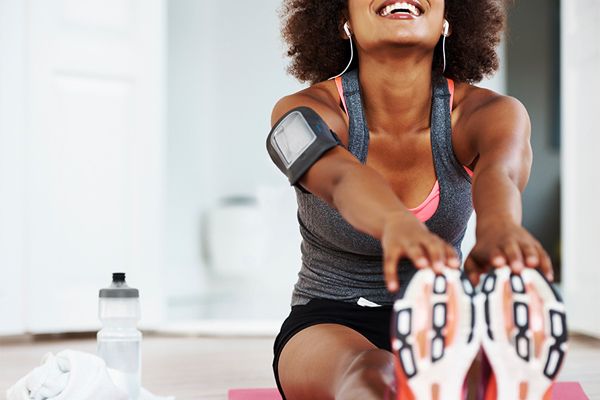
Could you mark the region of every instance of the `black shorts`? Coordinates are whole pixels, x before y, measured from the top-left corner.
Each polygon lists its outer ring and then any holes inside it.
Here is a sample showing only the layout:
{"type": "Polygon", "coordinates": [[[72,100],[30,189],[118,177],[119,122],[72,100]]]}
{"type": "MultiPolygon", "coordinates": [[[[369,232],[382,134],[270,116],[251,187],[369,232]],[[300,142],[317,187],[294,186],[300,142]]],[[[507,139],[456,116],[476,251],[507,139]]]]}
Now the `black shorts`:
{"type": "Polygon", "coordinates": [[[298,332],[308,327],[323,323],[335,323],[351,328],[364,336],[378,348],[391,351],[390,342],[390,322],[392,306],[372,307],[364,307],[354,303],[323,299],[312,299],[308,304],[293,306],[289,315],[282,325],[280,332],[275,340],[274,351],[273,370],[278,389],[284,400],[286,400],[279,380],[278,369],[278,363],[281,352],[288,341],[298,332]]]}

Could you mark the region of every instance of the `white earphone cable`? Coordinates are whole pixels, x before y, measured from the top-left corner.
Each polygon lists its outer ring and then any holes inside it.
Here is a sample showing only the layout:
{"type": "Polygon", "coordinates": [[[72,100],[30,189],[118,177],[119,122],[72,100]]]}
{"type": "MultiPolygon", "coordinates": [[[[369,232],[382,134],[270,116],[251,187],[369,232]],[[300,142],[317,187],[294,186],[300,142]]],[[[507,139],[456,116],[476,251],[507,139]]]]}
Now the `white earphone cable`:
{"type": "Polygon", "coordinates": [[[445,46],[446,36],[443,36],[442,43],[443,41],[443,46],[442,44],[443,50],[443,72],[445,72],[446,66],[446,51],[445,46]]]}
{"type": "Polygon", "coordinates": [[[345,69],[339,74],[328,79],[329,80],[335,79],[343,75],[350,67],[352,63],[353,59],[353,42],[351,37],[350,40],[349,38],[350,44],[351,54],[350,59],[345,69]]]}
{"type": "Polygon", "coordinates": [[[344,29],[348,37],[348,39],[350,43],[350,48],[351,52],[350,59],[345,69],[339,74],[328,79],[328,80],[332,80],[337,78],[343,75],[350,67],[352,63],[354,54],[353,45],[352,35],[349,29],[348,22],[346,22],[344,26],[344,29]]]}

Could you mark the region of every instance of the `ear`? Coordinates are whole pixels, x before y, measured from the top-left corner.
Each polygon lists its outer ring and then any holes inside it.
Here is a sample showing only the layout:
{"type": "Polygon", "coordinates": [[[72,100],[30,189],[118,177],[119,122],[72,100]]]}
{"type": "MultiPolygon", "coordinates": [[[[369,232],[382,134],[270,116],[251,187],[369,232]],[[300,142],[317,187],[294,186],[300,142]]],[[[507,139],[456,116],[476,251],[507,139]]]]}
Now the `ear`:
{"type": "Polygon", "coordinates": [[[350,39],[352,35],[352,30],[350,26],[350,22],[349,13],[347,9],[343,9],[345,10],[342,10],[339,16],[338,25],[338,29],[340,37],[344,40],[350,39]]]}

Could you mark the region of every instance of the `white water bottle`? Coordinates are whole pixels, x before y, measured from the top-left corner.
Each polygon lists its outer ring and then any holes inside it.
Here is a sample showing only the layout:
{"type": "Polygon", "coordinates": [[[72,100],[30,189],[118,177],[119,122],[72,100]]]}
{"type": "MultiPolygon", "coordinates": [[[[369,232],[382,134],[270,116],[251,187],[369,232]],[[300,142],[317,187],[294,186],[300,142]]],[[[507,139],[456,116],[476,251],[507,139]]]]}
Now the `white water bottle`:
{"type": "Polygon", "coordinates": [[[137,324],[140,319],[139,290],[128,287],[125,281],[125,273],[113,273],[113,279],[111,285],[107,288],[101,289],[99,293],[99,317],[104,327],[97,333],[98,355],[105,361],[109,374],[116,386],[128,394],[130,400],[137,400],[139,396],[141,383],[141,344],[142,334],[137,328],[137,324]]]}

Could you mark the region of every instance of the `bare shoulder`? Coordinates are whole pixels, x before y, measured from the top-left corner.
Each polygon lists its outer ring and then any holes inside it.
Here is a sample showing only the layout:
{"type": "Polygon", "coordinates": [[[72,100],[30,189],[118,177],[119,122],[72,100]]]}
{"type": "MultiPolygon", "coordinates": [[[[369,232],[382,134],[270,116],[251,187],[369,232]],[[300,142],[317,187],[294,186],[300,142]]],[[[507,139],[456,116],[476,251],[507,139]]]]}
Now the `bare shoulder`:
{"type": "Polygon", "coordinates": [[[488,89],[465,83],[459,83],[456,85],[455,98],[455,106],[457,110],[460,109],[460,116],[463,121],[474,119],[472,118],[486,117],[494,114],[496,118],[522,118],[528,116],[525,106],[517,99],[513,97],[500,94],[494,91],[488,89]]]}
{"type": "Polygon", "coordinates": [[[469,165],[473,170],[483,150],[493,148],[511,148],[518,151],[529,146],[531,127],[527,111],[522,103],[514,97],[502,95],[491,90],[464,83],[456,83],[452,117],[453,143],[456,155],[464,165],[469,165]]]}
{"type": "Polygon", "coordinates": [[[464,83],[456,84],[455,99],[455,105],[457,113],[456,128],[470,143],[472,149],[477,146],[477,142],[488,139],[492,135],[511,136],[515,138],[519,137],[525,140],[529,139],[531,127],[528,113],[524,105],[516,98],[500,94],[491,90],[464,83]]]}
{"type": "Polygon", "coordinates": [[[347,138],[348,124],[344,113],[338,105],[338,98],[335,83],[329,81],[316,84],[297,92],[284,97],[277,101],[273,109],[271,117],[271,124],[272,126],[282,117],[291,110],[298,107],[308,107],[314,110],[340,138],[343,143],[347,145],[347,138]]]}

